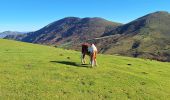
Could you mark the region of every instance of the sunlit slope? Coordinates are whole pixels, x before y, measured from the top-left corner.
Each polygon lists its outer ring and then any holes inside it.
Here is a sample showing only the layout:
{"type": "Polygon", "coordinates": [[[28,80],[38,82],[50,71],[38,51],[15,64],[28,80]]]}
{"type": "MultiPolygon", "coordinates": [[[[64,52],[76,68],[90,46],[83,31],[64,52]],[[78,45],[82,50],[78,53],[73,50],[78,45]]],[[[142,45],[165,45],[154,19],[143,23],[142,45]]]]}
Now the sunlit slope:
{"type": "Polygon", "coordinates": [[[166,100],[170,99],[170,63],[164,63],[155,61],[125,57],[106,55],[99,55],[97,56],[99,67],[92,68],[88,65],[81,65],[80,60],[80,52],[65,50],[51,47],[18,42],[0,39],[0,100],[14,99],[19,100],[48,100],[65,99],[74,100],[79,99],[88,100],[92,99],[95,100],[106,99],[110,100],[111,99],[124,100],[128,99],[137,100],[144,100],[142,99],[151,100],[166,100]]]}

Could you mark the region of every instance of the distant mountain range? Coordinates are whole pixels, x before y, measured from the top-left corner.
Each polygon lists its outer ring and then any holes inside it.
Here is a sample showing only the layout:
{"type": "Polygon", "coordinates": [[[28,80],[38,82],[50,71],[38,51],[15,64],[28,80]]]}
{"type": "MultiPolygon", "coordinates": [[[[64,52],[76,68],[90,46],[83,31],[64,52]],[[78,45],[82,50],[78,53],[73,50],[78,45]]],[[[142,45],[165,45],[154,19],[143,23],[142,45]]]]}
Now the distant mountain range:
{"type": "Polygon", "coordinates": [[[111,22],[101,18],[86,18],[68,17],[52,23],[37,31],[22,35],[14,36],[8,36],[4,38],[34,43],[50,45],[62,47],[70,49],[80,50],[81,44],[81,43],[85,42],[94,43],[96,44],[98,48],[100,53],[112,54],[116,54],[128,56],[145,58],[154,59],[162,61],[170,61],[170,15],[168,12],[160,11],[159,12],[155,12],[144,16],[137,19],[129,23],[125,24],[118,23],[114,22],[111,22]]]}
{"type": "Polygon", "coordinates": [[[26,33],[27,32],[23,32],[11,31],[5,31],[0,33],[0,38],[3,38],[10,35],[17,35],[26,33]]]}

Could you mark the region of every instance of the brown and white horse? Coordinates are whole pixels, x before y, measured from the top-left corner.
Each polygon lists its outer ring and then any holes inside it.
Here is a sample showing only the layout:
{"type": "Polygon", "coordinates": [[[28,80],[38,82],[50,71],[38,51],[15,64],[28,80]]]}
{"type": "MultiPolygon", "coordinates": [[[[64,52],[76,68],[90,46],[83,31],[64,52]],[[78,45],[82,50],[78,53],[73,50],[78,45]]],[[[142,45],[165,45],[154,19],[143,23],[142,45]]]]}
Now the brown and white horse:
{"type": "Polygon", "coordinates": [[[84,43],[83,45],[82,43],[82,53],[81,60],[82,64],[85,64],[86,63],[85,59],[85,55],[89,55],[90,57],[90,63],[93,68],[94,65],[97,66],[97,62],[96,58],[97,54],[97,49],[95,45],[93,44],[84,43]]]}

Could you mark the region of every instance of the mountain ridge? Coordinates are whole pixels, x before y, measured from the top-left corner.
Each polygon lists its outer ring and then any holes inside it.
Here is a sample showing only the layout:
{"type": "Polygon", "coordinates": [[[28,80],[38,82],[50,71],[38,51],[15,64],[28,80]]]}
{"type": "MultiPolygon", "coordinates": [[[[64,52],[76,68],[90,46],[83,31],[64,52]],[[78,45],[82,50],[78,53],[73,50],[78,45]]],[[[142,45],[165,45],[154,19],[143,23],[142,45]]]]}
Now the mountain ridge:
{"type": "MultiPolygon", "coordinates": [[[[90,39],[94,38],[99,37],[106,32],[119,25],[121,24],[119,23],[112,22],[105,20],[106,19],[96,17],[92,18],[88,17],[84,18],[72,17],[67,17],[62,19],[61,19],[57,21],[51,23],[39,30],[31,33],[28,33],[28,35],[23,37],[20,41],[35,43],[41,43],[41,42],[49,44],[53,44],[57,42],[61,42],[63,43],[67,41],[74,40],[78,40],[92,38],[90,39]],[[64,37],[64,41],[63,39],[64,37]],[[81,39],[78,39],[79,38],[81,39]]],[[[5,38],[9,38],[11,37],[7,37],[5,38]]]]}
{"type": "Polygon", "coordinates": [[[125,56],[139,57],[144,58],[153,59],[161,61],[170,61],[170,28],[169,30],[170,24],[170,15],[168,12],[160,11],[156,11],[158,12],[151,13],[141,17],[137,19],[126,24],[123,24],[111,22],[104,19],[98,18],[87,18],[69,17],[56,21],[35,32],[29,34],[24,36],[24,38],[20,37],[18,40],[22,41],[27,42],[42,44],[51,45],[59,47],[63,47],[68,49],[81,50],[81,43],[86,42],[91,43],[95,43],[99,49],[100,54],[101,53],[112,54],[117,54],[125,56]]]}
{"type": "Polygon", "coordinates": [[[114,54],[114,53],[129,56],[146,58],[159,60],[162,61],[170,61],[169,54],[170,56],[170,28],[169,30],[170,24],[170,14],[166,12],[159,12],[161,11],[153,13],[152,13],[145,16],[139,18],[127,24],[120,26],[116,29],[111,31],[110,33],[106,33],[105,35],[107,36],[116,34],[120,34],[122,35],[121,38],[119,38],[117,43],[113,44],[105,53],[114,54]]]}

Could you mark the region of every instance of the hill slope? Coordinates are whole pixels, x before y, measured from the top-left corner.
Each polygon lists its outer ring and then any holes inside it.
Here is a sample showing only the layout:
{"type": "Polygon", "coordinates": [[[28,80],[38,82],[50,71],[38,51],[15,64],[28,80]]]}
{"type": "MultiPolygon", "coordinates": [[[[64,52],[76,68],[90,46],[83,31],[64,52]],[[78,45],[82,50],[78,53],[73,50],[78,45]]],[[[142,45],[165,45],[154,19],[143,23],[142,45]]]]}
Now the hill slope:
{"type": "Polygon", "coordinates": [[[13,36],[15,37],[10,36],[5,38],[9,38],[26,42],[36,43],[43,44],[51,44],[49,45],[56,44],[54,45],[59,44],[67,43],[73,41],[78,41],[90,39],[94,38],[99,37],[105,33],[109,31],[115,27],[121,24],[108,21],[104,19],[95,17],[96,18],[84,18],[72,17],[68,17],[54,22],[37,31],[29,33],[29,34],[21,36],[20,34],[18,37],[13,36]]]}
{"type": "Polygon", "coordinates": [[[105,52],[105,53],[114,54],[129,55],[127,56],[139,57],[155,59],[162,61],[170,61],[170,18],[170,14],[167,12],[155,12],[142,17],[134,21],[127,24],[121,26],[110,32],[105,34],[106,35],[110,35],[119,34],[122,36],[115,41],[117,42],[112,43],[112,44],[105,52]]]}
{"type": "Polygon", "coordinates": [[[51,47],[31,44],[5,40],[0,39],[0,77],[1,75],[0,84],[0,99],[4,100],[9,99],[14,99],[21,100],[26,99],[35,100],[39,99],[43,100],[52,99],[50,100],[63,99],[84,99],[86,98],[96,100],[102,99],[123,100],[129,99],[134,100],[144,99],[157,100],[166,100],[170,99],[170,72],[170,63],[164,63],[155,61],[147,60],[116,56],[106,55],[98,55],[98,62],[99,66],[95,68],[90,68],[89,65],[80,65],[80,53],[75,51],[70,51],[51,47]]]}
{"type": "Polygon", "coordinates": [[[161,12],[163,11],[159,12],[152,13],[137,19],[127,24],[119,26],[108,32],[104,34],[101,37],[88,40],[81,41],[79,42],[74,42],[70,45],[71,44],[65,44],[62,46],[73,49],[80,50],[81,46],[81,43],[84,42],[94,43],[96,44],[98,48],[100,53],[111,54],[117,54],[126,56],[137,57],[152,59],[158,60],[161,61],[170,61],[170,14],[167,12],[161,12]]]}
{"type": "MultiPolygon", "coordinates": [[[[97,47],[98,47],[100,52],[102,53],[109,54],[117,54],[126,56],[137,57],[153,59],[161,61],[170,61],[170,14],[167,12],[161,12],[163,11],[159,12],[152,13],[137,19],[127,24],[119,26],[115,28],[109,32],[104,34],[102,37],[89,40],[85,40],[84,42],[87,42],[96,43],[97,47]]],[[[73,43],[70,47],[78,49],[78,50],[81,48],[76,48],[76,46],[82,43],[78,42],[77,43],[73,43]]],[[[82,47],[80,46],[78,46],[78,47],[82,47]]]]}

